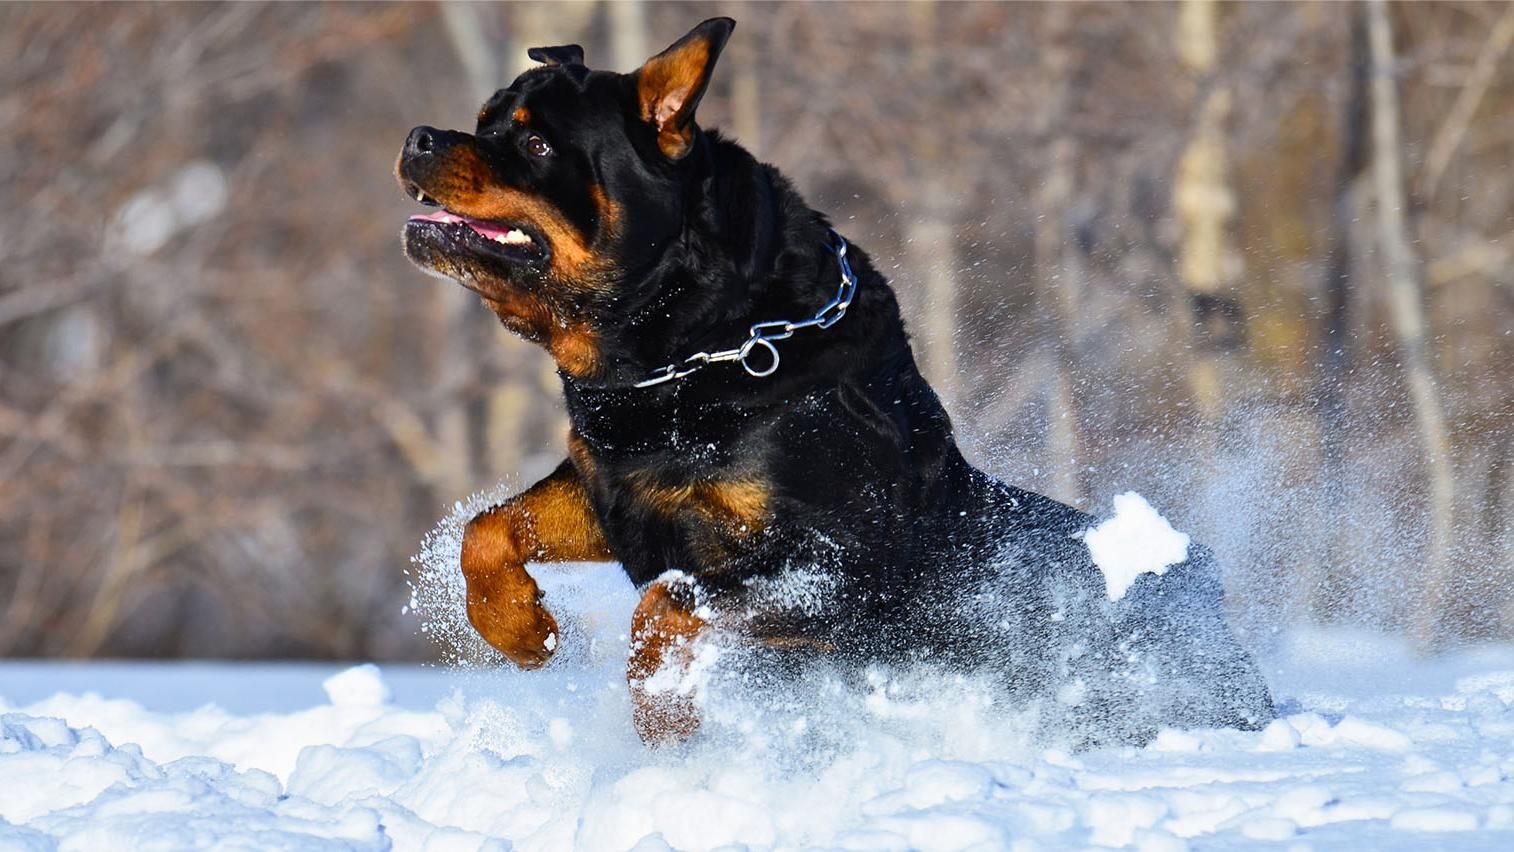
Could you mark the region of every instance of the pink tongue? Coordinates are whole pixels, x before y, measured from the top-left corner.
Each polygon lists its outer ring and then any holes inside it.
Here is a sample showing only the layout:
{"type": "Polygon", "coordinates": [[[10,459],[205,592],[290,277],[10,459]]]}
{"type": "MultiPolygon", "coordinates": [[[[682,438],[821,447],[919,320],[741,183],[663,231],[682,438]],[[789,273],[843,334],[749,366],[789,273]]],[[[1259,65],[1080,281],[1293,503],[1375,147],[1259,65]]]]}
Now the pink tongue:
{"type": "Polygon", "coordinates": [[[424,221],[435,222],[444,224],[463,223],[487,239],[493,239],[498,236],[504,236],[512,229],[499,227],[488,223],[466,217],[460,216],[444,210],[440,210],[435,212],[411,217],[411,221],[424,221]]]}
{"type": "Polygon", "coordinates": [[[427,221],[447,224],[466,221],[461,217],[444,210],[439,210],[432,213],[411,216],[410,221],[427,221]]]}

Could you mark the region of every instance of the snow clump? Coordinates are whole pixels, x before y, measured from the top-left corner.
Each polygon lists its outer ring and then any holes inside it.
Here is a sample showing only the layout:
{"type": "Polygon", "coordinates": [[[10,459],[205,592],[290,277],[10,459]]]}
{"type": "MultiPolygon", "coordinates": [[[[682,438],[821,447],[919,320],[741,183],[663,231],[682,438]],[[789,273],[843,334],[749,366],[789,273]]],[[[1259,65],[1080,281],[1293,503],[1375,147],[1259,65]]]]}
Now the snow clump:
{"type": "Polygon", "coordinates": [[[1082,537],[1094,562],[1103,574],[1109,600],[1120,600],[1141,574],[1150,573],[1160,576],[1172,566],[1182,563],[1187,557],[1190,540],[1188,535],[1178,531],[1138,493],[1128,492],[1116,496],[1113,501],[1115,512],[1113,517],[1086,531],[1082,537]]]}

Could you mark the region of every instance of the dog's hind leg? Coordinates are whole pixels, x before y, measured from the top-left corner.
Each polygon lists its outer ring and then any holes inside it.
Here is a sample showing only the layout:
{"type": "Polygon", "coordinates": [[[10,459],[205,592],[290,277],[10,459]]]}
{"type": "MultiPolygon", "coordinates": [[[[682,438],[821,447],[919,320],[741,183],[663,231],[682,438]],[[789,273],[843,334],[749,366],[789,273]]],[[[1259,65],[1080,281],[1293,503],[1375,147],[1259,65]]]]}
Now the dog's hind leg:
{"type": "Polygon", "coordinates": [[[686,678],[695,659],[696,641],[707,622],[697,613],[697,590],[691,578],[678,576],[657,581],[648,588],[633,615],[627,677],[632,699],[635,726],[643,741],[652,744],[683,741],[699,727],[700,719],[686,678]]]}
{"type": "Polygon", "coordinates": [[[560,637],[554,618],[542,604],[538,585],[525,569],[526,562],[608,561],[614,558],[590,504],[581,476],[571,462],[565,460],[552,474],[501,505],[480,513],[466,525],[462,545],[461,567],[466,583],[467,615],[473,626],[486,640],[518,666],[529,669],[543,666],[555,650],[560,637]]]}

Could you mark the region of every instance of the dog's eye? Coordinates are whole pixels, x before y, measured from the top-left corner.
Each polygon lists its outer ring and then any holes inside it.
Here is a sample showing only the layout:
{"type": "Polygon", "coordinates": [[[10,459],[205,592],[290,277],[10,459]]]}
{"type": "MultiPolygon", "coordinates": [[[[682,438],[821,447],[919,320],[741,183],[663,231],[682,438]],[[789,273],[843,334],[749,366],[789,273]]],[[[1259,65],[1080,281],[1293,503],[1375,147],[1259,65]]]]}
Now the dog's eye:
{"type": "Polygon", "coordinates": [[[526,139],[526,149],[532,156],[539,157],[546,157],[552,154],[553,150],[549,143],[539,135],[533,134],[526,139]]]}

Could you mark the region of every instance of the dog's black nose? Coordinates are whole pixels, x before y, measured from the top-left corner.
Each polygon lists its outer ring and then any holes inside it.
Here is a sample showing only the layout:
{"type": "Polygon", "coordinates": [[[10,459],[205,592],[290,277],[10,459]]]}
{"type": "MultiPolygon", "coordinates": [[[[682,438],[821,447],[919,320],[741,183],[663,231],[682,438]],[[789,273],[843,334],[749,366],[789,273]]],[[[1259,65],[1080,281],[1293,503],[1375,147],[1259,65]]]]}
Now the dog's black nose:
{"type": "Polygon", "coordinates": [[[428,126],[418,126],[410,132],[405,145],[405,153],[407,157],[413,157],[431,153],[435,150],[437,137],[440,133],[436,129],[428,126]]]}

